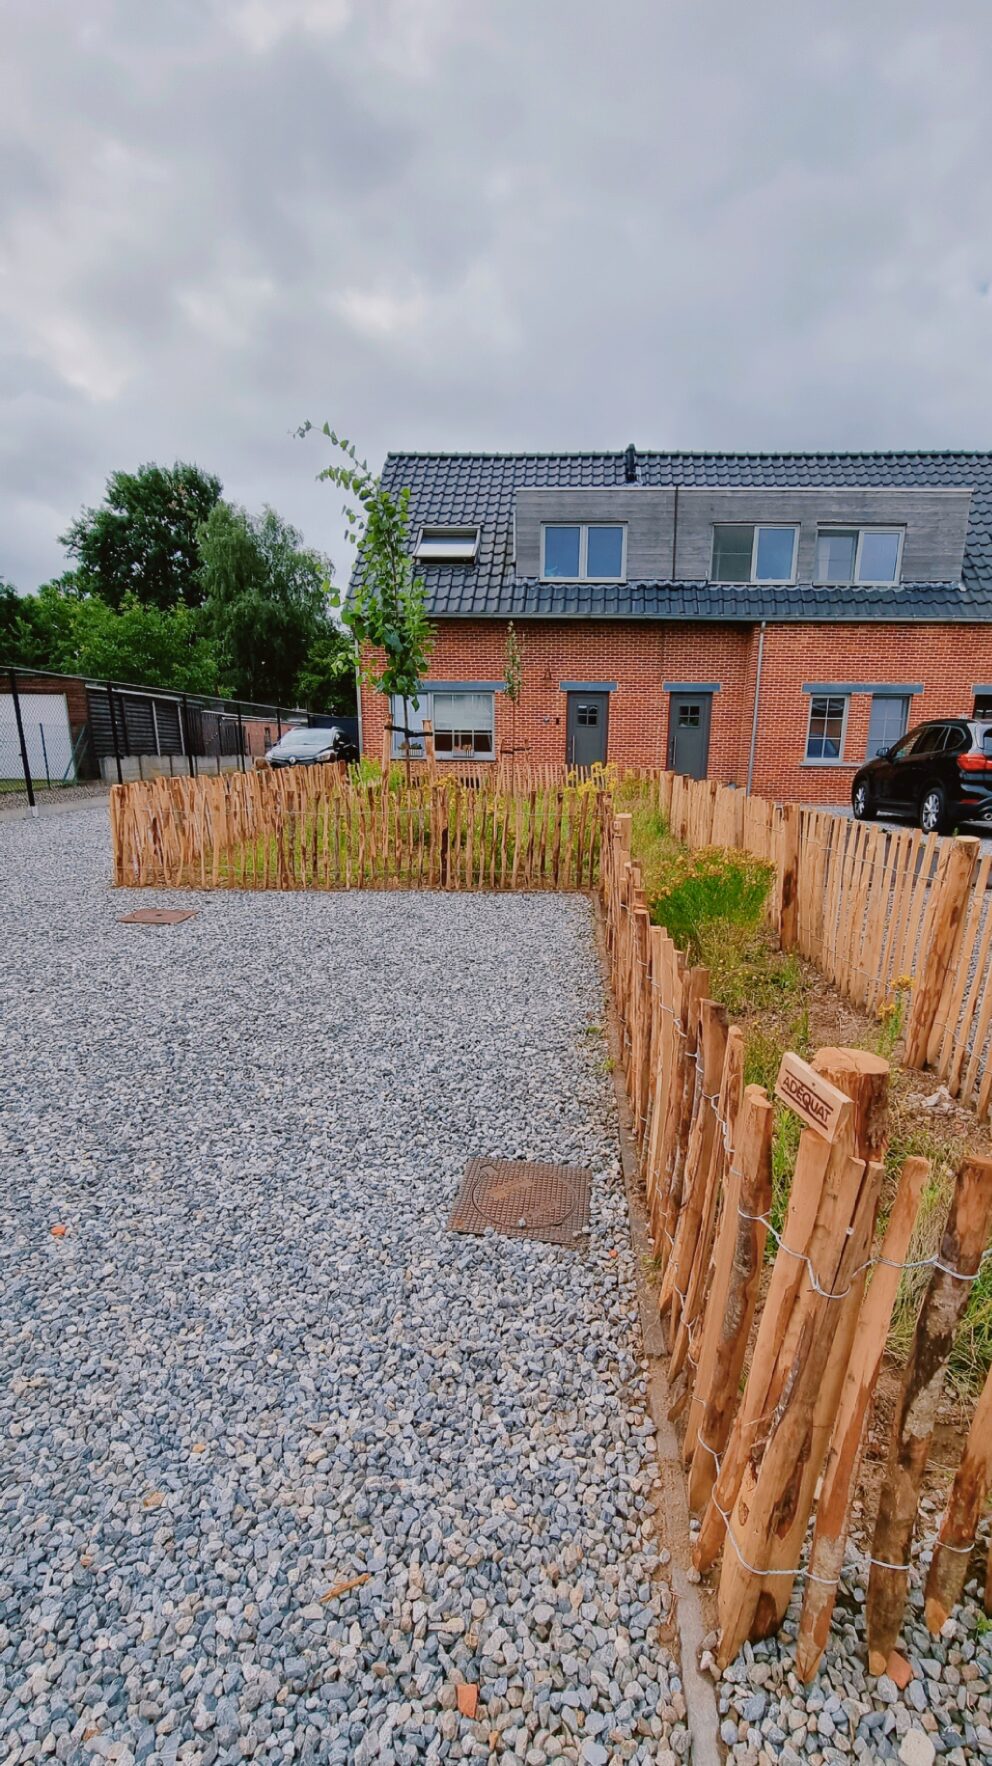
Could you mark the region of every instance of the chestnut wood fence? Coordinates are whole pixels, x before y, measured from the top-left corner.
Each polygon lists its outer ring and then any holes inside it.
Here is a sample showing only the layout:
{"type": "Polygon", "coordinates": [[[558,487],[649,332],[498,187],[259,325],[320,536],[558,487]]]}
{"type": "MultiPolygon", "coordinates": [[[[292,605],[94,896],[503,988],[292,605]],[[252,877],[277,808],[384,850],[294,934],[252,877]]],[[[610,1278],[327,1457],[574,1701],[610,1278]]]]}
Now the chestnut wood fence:
{"type": "MultiPolygon", "coordinates": [[[[601,884],[613,992],[623,1030],[625,1075],[660,1285],[659,1306],[667,1327],[673,1419],[679,1424],[690,1506],[700,1519],[693,1560],[701,1572],[718,1566],[719,1663],[726,1666],[745,1643],[777,1632],[799,1579],[804,1587],[796,1663],[801,1678],[811,1681],[823,1656],[842,1574],[868,1416],[897,1290],[906,1262],[928,1163],[906,1159],[881,1241],[876,1230],[886,1143],[888,1063],[864,1050],[821,1049],[811,1078],[832,1104],[833,1138],[804,1127],[781,1232],[771,1222],[772,1103],[762,1087],[743,1084],[744,1039],[709,993],[708,972],[688,964],[662,927],[654,926],[630,850],[630,817],[618,816],[604,841],[601,884]],[[762,1272],[769,1237],[777,1247],[762,1297],[762,1272]]],[[[885,1671],[904,1613],[922,1480],[951,1347],[992,1227],[992,1160],[969,1159],[960,1168],[940,1253],[935,1257],[895,1415],[868,1568],[868,1646],[871,1671],[885,1671]]],[[[990,1375],[946,1506],[926,1585],[926,1622],[936,1634],[961,1596],[992,1471],[992,1379],[990,1375]]],[[[686,811],[696,814],[700,798],[691,792],[686,811]]],[[[992,1608],[992,1563],[986,1601],[992,1608]]]]}
{"type": "Polygon", "coordinates": [[[139,886],[266,889],[403,887],[588,889],[598,880],[600,845],[616,789],[642,794],[663,812],[674,835],[691,847],[739,847],[773,866],[775,880],[767,911],[784,947],[813,961],[843,996],[875,1013],[901,992],[907,1001],[906,1062],[933,1069],[951,1092],[986,1118],[992,1109],[992,854],[979,859],[979,841],[889,830],[789,803],[779,805],[718,784],[649,769],[597,770],[586,779],[563,767],[514,765],[504,760],[488,768],[420,762],[408,787],[394,764],[394,790],[361,782],[354,769],[323,767],[136,782],[111,793],[115,882],[139,886]]]}
{"type": "Polygon", "coordinates": [[[769,910],[784,947],[810,959],[845,998],[873,1013],[903,991],[908,1000],[905,1061],[915,1067],[931,1066],[953,1094],[986,1118],[992,1105],[992,853],[980,858],[980,842],[973,837],[941,838],[914,830],[892,830],[792,804],[777,805],[716,783],[662,774],[657,783],[658,803],[675,835],[694,848],[714,845],[740,848],[775,866],[776,883],[769,910]]]}
{"type": "Polygon", "coordinates": [[[603,809],[594,780],[578,784],[533,782],[525,776],[512,796],[488,781],[481,787],[445,776],[390,790],[357,782],[345,768],[323,766],[235,773],[213,777],[164,779],[115,787],[110,796],[115,884],[127,886],[259,889],[405,888],[566,890],[592,888],[598,876],[603,809]]]}

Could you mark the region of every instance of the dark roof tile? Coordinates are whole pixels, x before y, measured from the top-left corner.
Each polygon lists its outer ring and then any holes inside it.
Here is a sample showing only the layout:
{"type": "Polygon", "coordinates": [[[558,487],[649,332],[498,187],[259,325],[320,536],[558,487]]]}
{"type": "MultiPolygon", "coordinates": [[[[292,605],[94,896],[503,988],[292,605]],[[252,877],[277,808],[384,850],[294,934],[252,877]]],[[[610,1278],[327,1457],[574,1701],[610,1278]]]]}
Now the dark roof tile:
{"type": "Polygon", "coordinates": [[[390,454],[382,473],[387,487],[411,489],[411,521],[479,522],[482,531],[476,567],[430,566],[423,569],[432,617],[598,617],[730,620],[859,620],[992,621],[992,453],[731,454],[638,452],[638,483],[651,486],[765,486],[781,488],[829,483],[890,487],[934,484],[968,487],[973,493],[961,583],[905,584],[891,589],[723,587],[707,583],[547,584],[513,578],[512,527],[515,496],[519,487],[623,485],[624,459],[621,453],[549,454],[390,454]]]}

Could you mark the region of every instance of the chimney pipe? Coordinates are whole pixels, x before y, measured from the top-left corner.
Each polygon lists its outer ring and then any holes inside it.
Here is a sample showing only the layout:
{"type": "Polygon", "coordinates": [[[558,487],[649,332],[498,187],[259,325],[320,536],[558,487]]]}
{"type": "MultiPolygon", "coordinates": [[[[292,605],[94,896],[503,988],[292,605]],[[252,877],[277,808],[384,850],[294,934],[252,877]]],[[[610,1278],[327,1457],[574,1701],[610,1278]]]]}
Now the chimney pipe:
{"type": "Polygon", "coordinates": [[[624,472],[625,482],[631,484],[637,482],[637,458],[634,443],[629,443],[625,451],[624,460],[624,472]]]}

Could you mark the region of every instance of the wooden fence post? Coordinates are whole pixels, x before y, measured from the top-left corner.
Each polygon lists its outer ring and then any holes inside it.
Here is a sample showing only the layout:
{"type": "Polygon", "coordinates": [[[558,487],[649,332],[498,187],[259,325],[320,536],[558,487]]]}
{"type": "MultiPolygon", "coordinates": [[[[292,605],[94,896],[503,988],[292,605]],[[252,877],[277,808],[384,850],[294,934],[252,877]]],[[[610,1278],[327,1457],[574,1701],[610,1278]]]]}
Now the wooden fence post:
{"type": "Polygon", "coordinates": [[[692,1454],[689,1490],[690,1507],[698,1512],[708,1500],[716,1478],[717,1463],[729,1436],[738,1399],[739,1383],[757,1300],[767,1230],[763,1222],[771,1201],[771,1153],[773,1106],[762,1088],[753,1085],[746,1087],[735,1127],[720,1235],[713,1264],[714,1279],[706,1314],[693,1405],[695,1417],[685,1441],[692,1454]]]}
{"type": "Polygon", "coordinates": [[[926,1585],[925,1616],[928,1629],[937,1636],[960,1598],[968,1571],[969,1553],[992,1479],[992,1374],[990,1370],[973,1416],[965,1448],[946,1506],[926,1585]]]}
{"type": "Polygon", "coordinates": [[[919,1069],[926,1064],[944,987],[963,929],[969,889],[980,846],[977,837],[948,839],[943,846],[925,915],[911,1006],[906,1033],[906,1064],[919,1069]]]}
{"type": "Polygon", "coordinates": [[[883,1674],[899,1633],[908,1589],[908,1564],[920,1493],[948,1360],[957,1326],[965,1310],[992,1222],[992,1159],[967,1158],[960,1169],[939,1253],[940,1268],[935,1268],[923,1304],[893,1426],[886,1477],[882,1488],[872,1550],[873,1559],[868,1588],[867,1617],[870,1673],[883,1674]]]}
{"type": "Polygon", "coordinates": [[[779,876],[778,880],[779,902],[779,928],[781,949],[787,953],[795,950],[798,942],[799,904],[798,900],[800,812],[797,804],[789,802],[783,805],[779,836],[779,876]]]}
{"type": "MultiPolygon", "coordinates": [[[[785,1615],[791,1591],[790,1579],[778,1572],[798,1562],[817,1483],[826,1455],[851,1352],[866,1280],[863,1267],[851,1279],[850,1292],[827,1311],[832,1338],[811,1408],[809,1431],[802,1450],[791,1521],[782,1520],[767,1551],[767,1570],[756,1612],[760,1630],[751,1635],[767,1635],[777,1630],[785,1615]]],[[[851,1150],[872,1172],[883,1158],[887,1144],[889,1065],[884,1059],[865,1050],[827,1047],[820,1050],[814,1058],[813,1069],[852,1101],[851,1150]]],[[[854,1265],[863,1264],[869,1257],[875,1210],[870,1211],[862,1251],[854,1265]]],[[[788,1364],[797,1352],[791,1324],[784,1348],[788,1364]]]]}
{"type": "Polygon", "coordinates": [[[794,1313],[779,1353],[775,1382],[779,1396],[771,1417],[765,1416],[746,1463],[731,1523],[737,1548],[724,1549],[718,1599],[721,1635],[716,1660],[725,1668],[753,1629],[762,1637],[772,1628],[763,1611],[768,1601],[762,1574],[770,1567],[779,1536],[791,1530],[803,1485],[799,1472],[810,1433],[815,1400],[833,1345],[830,1295],[848,1287],[873,1219],[882,1167],[869,1167],[849,1153],[843,1131],[832,1145],[816,1223],[809,1241],[808,1255],[817,1275],[819,1290],[806,1280],[796,1295],[794,1313]]]}
{"type": "Polygon", "coordinates": [[[880,1262],[864,1300],[836,1414],[818,1502],[809,1573],[797,1642],[797,1671],[804,1683],[813,1679],[827,1643],[848,1532],[851,1504],[861,1461],[864,1427],[884,1352],[892,1310],[902,1274],[900,1267],[909,1248],[929,1161],[913,1156],[905,1161],[881,1251],[880,1262]]]}

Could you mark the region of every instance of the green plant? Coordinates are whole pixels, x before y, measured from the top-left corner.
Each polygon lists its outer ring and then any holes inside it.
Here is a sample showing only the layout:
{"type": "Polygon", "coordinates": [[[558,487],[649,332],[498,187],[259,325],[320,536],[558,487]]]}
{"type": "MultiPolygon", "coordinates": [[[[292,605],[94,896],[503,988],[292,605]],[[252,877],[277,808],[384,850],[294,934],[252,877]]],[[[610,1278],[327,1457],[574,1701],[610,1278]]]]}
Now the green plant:
{"type": "MultiPolygon", "coordinates": [[[[375,690],[403,702],[405,732],[409,727],[409,708],[419,706],[419,694],[434,636],[427,616],[424,580],[414,574],[409,537],[409,489],[403,488],[395,497],[358,457],[355,445],[334,433],[326,422],[321,431],[344,458],[323,468],[317,478],[335,484],[347,494],[344,509],[349,541],[358,548],[358,565],[349,598],[342,608],[342,618],[358,648],[362,678],[375,690]]],[[[405,743],[408,781],[410,774],[409,742],[405,743]]],[[[298,433],[305,435],[313,426],[306,422],[298,433]]]]}
{"type": "Polygon", "coordinates": [[[522,655],[514,624],[510,621],[507,628],[503,662],[505,697],[511,708],[510,783],[511,793],[514,788],[517,748],[517,715],[522,689],[522,655]]]}
{"type": "Polygon", "coordinates": [[[169,609],[181,602],[196,604],[204,597],[199,572],[198,530],[221,498],[221,481],[192,463],[176,462],[171,468],[145,463],[136,472],[116,471],[109,478],[102,507],[84,509],[60,540],[76,563],[81,589],[120,609],[129,594],[143,605],[169,609]]]}
{"type": "Polygon", "coordinates": [[[305,547],[300,533],[270,508],[257,517],[219,502],[198,531],[205,620],[216,644],[222,671],[237,695],[256,700],[294,703],[300,678],[317,647],[335,643],[350,655],[351,647],[330,619],[330,562],[320,554],[305,547]]]}

